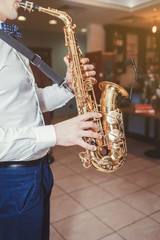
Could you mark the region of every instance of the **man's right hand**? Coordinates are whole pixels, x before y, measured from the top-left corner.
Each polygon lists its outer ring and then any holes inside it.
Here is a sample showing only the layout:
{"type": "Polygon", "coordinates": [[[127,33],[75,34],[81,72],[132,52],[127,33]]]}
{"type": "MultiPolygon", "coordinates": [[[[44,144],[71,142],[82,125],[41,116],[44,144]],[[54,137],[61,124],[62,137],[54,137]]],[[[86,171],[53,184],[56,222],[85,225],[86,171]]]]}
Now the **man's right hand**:
{"type": "Polygon", "coordinates": [[[100,139],[103,137],[97,132],[99,131],[98,127],[91,119],[95,118],[99,118],[103,116],[99,113],[89,112],[82,115],[77,116],[68,120],[55,124],[54,127],[56,135],[56,145],[67,146],[79,145],[80,146],[88,150],[95,151],[96,147],[93,145],[88,144],[88,143],[83,140],[83,137],[93,138],[100,139]]]}

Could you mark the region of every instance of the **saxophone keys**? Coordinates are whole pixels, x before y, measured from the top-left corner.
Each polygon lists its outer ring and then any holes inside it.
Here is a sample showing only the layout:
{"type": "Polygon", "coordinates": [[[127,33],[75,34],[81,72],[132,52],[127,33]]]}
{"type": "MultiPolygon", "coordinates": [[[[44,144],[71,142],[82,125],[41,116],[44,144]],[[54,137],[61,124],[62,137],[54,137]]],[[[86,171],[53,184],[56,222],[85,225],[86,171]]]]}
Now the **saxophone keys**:
{"type": "Polygon", "coordinates": [[[118,122],[120,119],[120,114],[116,111],[110,111],[110,112],[108,115],[107,113],[106,120],[108,124],[112,124],[113,125],[114,124],[118,124],[118,122]]]}
{"type": "Polygon", "coordinates": [[[86,168],[89,168],[92,164],[90,160],[88,160],[88,157],[86,152],[80,152],[79,155],[80,158],[83,166],[86,168]]]}
{"type": "Polygon", "coordinates": [[[109,140],[112,142],[119,142],[123,136],[122,136],[121,132],[117,129],[114,129],[110,131],[108,135],[109,136],[109,140]]]}

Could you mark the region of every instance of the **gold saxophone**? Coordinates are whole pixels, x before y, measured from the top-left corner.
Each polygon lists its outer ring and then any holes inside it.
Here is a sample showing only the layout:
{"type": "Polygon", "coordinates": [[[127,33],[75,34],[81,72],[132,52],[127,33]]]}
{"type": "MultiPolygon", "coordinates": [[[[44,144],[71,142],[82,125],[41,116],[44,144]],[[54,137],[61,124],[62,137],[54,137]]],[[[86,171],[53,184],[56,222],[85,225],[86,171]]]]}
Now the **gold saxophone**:
{"type": "Polygon", "coordinates": [[[44,8],[35,4],[32,2],[25,1],[27,2],[20,2],[20,6],[29,11],[30,12],[34,10],[48,14],[49,14],[60,19],[64,22],[65,46],[68,47],[68,54],[71,60],[71,69],[73,77],[74,88],[78,114],[81,115],[88,112],[102,112],[102,119],[92,119],[98,126],[103,139],[97,140],[93,138],[84,138],[85,141],[89,143],[97,146],[97,151],[92,151],[86,150],[85,152],[81,152],[79,155],[83,165],[86,169],[92,165],[99,171],[108,173],[117,170],[125,161],[127,157],[127,148],[124,130],[122,111],[118,107],[118,100],[123,97],[129,98],[127,91],[118,85],[113,83],[104,81],[99,84],[100,89],[102,90],[102,94],[100,102],[100,105],[97,104],[94,91],[93,86],[92,78],[86,78],[84,74],[83,67],[81,63],[82,53],[79,46],[77,45],[77,41],[75,31],[76,25],[72,24],[72,20],[70,16],[65,12],[50,8],[44,8]]]}

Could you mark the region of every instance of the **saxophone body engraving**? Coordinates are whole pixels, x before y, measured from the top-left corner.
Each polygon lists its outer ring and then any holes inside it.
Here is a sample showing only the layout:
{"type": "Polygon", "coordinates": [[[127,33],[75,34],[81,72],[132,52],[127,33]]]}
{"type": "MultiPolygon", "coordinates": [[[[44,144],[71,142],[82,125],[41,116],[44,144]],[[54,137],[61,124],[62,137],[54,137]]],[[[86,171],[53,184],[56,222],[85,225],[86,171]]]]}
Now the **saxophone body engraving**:
{"type": "Polygon", "coordinates": [[[82,53],[79,46],[77,45],[77,41],[75,31],[76,25],[72,24],[72,20],[70,16],[65,12],[60,11],[56,9],[49,8],[45,8],[38,6],[33,3],[26,1],[28,2],[20,2],[20,6],[29,11],[36,10],[44,13],[49,14],[62,20],[64,23],[65,45],[68,49],[68,54],[71,60],[71,72],[72,70],[74,89],[78,114],[81,115],[87,112],[102,112],[102,119],[92,119],[98,125],[100,133],[102,134],[102,140],[96,140],[92,138],[85,138],[84,140],[88,142],[97,146],[97,150],[93,152],[88,150],[79,154],[81,160],[84,167],[87,168],[93,166],[99,171],[108,173],[117,170],[125,161],[127,157],[127,148],[124,130],[122,111],[118,107],[118,100],[122,97],[128,97],[128,94],[125,89],[116,84],[109,82],[104,81],[99,84],[99,86],[102,92],[100,103],[99,105],[97,104],[93,87],[92,78],[86,78],[84,74],[83,67],[81,63],[82,53]]]}

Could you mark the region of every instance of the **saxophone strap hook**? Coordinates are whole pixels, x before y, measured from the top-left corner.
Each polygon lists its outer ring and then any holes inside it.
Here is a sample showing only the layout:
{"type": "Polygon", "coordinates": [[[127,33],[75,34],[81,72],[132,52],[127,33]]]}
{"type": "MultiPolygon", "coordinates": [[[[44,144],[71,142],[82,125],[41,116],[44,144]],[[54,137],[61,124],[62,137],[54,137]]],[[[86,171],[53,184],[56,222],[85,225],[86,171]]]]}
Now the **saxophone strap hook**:
{"type": "Polygon", "coordinates": [[[133,88],[138,79],[138,74],[135,62],[133,58],[132,58],[128,60],[126,60],[126,65],[128,65],[132,64],[133,70],[134,68],[135,75],[135,79],[131,87],[129,97],[130,101],[132,98],[132,96],[133,88]]]}

